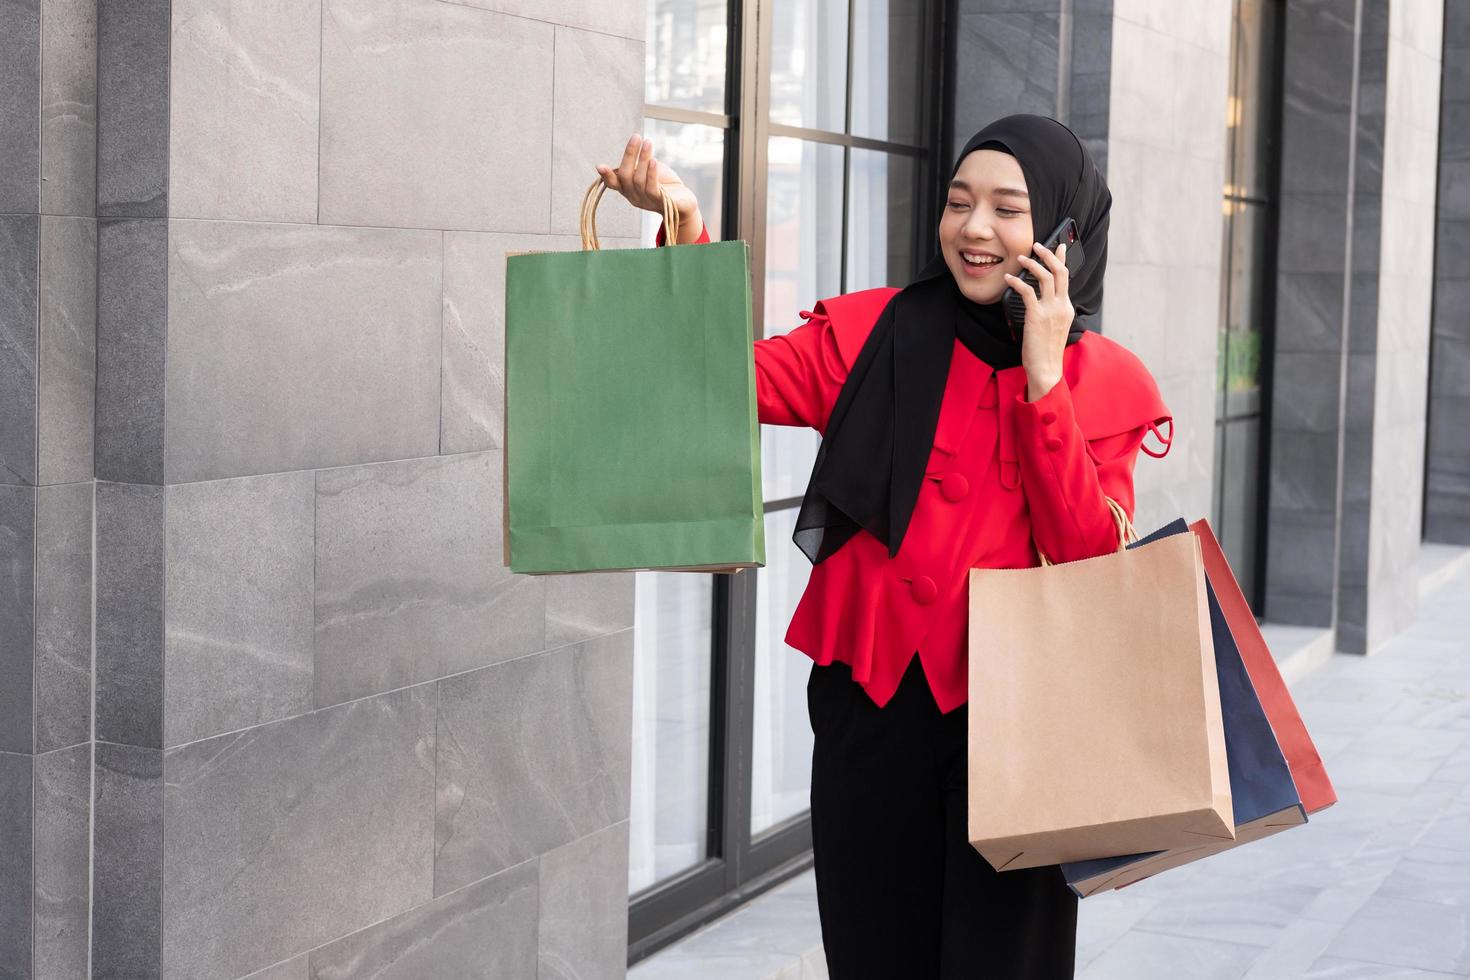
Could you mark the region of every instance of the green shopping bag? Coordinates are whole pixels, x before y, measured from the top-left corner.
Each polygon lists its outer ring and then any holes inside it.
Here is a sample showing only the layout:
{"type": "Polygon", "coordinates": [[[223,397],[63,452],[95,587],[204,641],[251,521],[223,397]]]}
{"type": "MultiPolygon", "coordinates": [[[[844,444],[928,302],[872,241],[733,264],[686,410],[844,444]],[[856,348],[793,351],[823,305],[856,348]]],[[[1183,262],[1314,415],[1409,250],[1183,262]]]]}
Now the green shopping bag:
{"type": "MultiPolygon", "coordinates": [[[[512,254],[507,259],[505,318],[505,559],[513,572],[552,573],[626,569],[731,571],[765,564],[758,422],[756,416],[748,249],[744,241],[600,251],[594,214],[604,186],[599,178],[583,198],[582,252],[512,254]]],[[[678,215],[666,200],[666,221],[674,241],[678,215]]]]}

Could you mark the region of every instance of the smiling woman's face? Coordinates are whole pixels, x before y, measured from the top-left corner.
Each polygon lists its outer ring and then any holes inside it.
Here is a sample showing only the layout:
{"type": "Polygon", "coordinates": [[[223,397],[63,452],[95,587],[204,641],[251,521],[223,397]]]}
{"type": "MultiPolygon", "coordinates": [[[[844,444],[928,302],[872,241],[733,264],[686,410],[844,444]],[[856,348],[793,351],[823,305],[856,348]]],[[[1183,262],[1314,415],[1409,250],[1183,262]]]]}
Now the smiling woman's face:
{"type": "Polygon", "coordinates": [[[949,268],[964,295],[976,303],[997,303],[1006,289],[1005,273],[1019,275],[1023,270],[1018,257],[1032,254],[1033,226],[1024,176],[1017,160],[1006,152],[983,148],[965,156],[951,184],[939,229],[942,252],[949,268]]]}

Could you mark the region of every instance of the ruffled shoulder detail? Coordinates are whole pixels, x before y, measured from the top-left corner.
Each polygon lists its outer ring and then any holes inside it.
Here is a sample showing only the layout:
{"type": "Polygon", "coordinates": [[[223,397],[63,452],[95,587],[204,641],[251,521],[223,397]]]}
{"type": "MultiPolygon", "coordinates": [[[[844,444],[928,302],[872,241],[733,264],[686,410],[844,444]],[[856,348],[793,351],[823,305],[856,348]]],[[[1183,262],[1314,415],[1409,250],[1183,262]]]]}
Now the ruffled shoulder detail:
{"type": "Polygon", "coordinates": [[[801,311],[800,316],[808,320],[824,318],[828,320],[844,369],[850,370],[883,310],[894,295],[901,291],[896,288],[882,287],[855,292],[820,300],[811,311],[801,311]]]}
{"type": "Polygon", "coordinates": [[[1173,434],[1173,418],[1152,375],[1137,356],[1121,344],[1102,335],[1089,332],[1068,348],[1064,369],[1078,425],[1090,440],[1148,428],[1163,446],[1161,450],[1152,449],[1145,443],[1143,451],[1158,458],[1168,453],[1173,434]]]}

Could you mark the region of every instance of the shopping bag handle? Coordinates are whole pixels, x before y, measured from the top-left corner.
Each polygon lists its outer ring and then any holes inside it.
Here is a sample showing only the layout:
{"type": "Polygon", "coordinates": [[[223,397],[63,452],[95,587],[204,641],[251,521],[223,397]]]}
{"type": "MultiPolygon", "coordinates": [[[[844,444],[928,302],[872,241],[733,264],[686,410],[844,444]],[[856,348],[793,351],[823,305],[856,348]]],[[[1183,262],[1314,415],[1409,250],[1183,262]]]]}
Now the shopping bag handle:
{"type": "MultiPolygon", "coordinates": [[[[583,250],[601,250],[596,228],[596,211],[606,187],[605,183],[600,176],[589,187],[584,195],[581,209],[580,228],[583,250]]],[[[664,223],[666,230],[666,244],[671,246],[677,242],[679,215],[673,200],[661,187],[664,223]]]]}
{"type": "MultiPolygon", "coordinates": [[[[1135,528],[1127,513],[1117,501],[1110,497],[1104,497],[1116,522],[1119,535],[1119,543],[1118,552],[1126,549],[1127,545],[1137,540],[1138,536],[1135,528]]],[[[1042,566],[1049,567],[1055,564],[1042,552],[1038,543],[1036,550],[1042,566]]]]}

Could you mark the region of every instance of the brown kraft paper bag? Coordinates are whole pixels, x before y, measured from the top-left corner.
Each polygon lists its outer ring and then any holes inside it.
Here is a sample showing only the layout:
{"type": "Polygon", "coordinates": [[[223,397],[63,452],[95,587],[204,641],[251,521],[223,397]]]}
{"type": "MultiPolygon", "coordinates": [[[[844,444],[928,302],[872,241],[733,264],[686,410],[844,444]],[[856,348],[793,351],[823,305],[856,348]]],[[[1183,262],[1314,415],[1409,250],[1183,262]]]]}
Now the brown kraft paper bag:
{"type": "Polygon", "coordinates": [[[999,871],[1199,845],[1234,838],[1232,803],[1200,543],[1193,534],[1176,535],[1092,559],[1028,569],[972,569],[970,575],[969,692],[969,835],[973,846],[999,871]]]}

